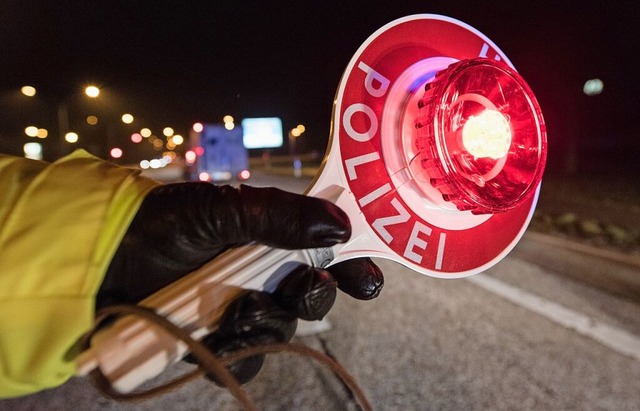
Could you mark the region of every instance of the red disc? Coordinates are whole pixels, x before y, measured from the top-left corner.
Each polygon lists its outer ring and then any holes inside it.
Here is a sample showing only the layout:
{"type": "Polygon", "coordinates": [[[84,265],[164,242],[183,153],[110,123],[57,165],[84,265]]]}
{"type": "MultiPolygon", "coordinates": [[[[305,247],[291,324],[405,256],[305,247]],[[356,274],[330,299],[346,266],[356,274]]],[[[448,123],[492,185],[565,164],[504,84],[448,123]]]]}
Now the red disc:
{"type": "Polygon", "coordinates": [[[415,15],[395,21],[380,29],[370,37],[355,55],[345,73],[338,92],[334,121],[339,121],[338,134],[341,159],[346,182],[369,226],[385,245],[404,262],[422,272],[441,277],[459,277],[479,272],[497,262],[513,247],[524,231],[531,217],[537,197],[533,196],[522,204],[506,212],[480,218],[459,227],[451,219],[468,218],[463,212],[435,207],[433,212],[424,213],[399,192],[398,173],[391,175],[385,163],[381,135],[381,125],[385,109],[390,109],[387,99],[389,92],[402,76],[406,76],[407,70],[420,62],[435,58],[459,60],[481,56],[509,62],[503,54],[490,40],[473,28],[454,19],[432,15],[415,15]]]}

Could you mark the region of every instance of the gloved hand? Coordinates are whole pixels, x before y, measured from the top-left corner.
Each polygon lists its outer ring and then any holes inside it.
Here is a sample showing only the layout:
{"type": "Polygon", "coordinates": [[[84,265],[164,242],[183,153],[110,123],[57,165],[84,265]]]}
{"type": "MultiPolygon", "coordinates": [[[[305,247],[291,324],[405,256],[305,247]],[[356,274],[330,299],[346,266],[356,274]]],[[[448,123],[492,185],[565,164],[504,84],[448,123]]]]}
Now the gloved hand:
{"type": "MultiPolygon", "coordinates": [[[[251,242],[256,242],[283,249],[297,249],[327,247],[348,240],[351,234],[348,218],[344,212],[328,201],[285,192],[274,188],[216,186],[205,183],[179,183],[155,187],[145,198],[113,258],[97,296],[97,309],[112,304],[137,302],[203,265],[228,248],[251,242]]],[[[245,346],[268,342],[288,342],[294,334],[298,318],[310,320],[321,319],[331,308],[336,296],[336,287],[357,299],[371,299],[378,295],[383,285],[383,276],[378,267],[367,257],[334,265],[327,270],[301,265],[284,279],[272,295],[255,291],[248,292],[233,302],[225,312],[217,332],[203,340],[213,351],[222,356],[245,346]]],[[[230,369],[242,383],[256,376],[264,357],[252,357],[233,364],[230,369]]]]}

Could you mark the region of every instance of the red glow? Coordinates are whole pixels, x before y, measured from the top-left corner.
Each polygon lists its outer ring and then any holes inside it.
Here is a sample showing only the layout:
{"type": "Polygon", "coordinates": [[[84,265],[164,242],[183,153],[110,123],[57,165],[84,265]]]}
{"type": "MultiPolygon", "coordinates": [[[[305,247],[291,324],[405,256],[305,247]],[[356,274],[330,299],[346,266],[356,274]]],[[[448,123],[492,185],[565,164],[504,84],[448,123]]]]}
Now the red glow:
{"type": "Polygon", "coordinates": [[[420,152],[422,165],[430,177],[430,183],[440,191],[444,200],[452,202],[460,210],[469,210],[476,214],[503,212],[513,208],[533,195],[540,182],[545,165],[547,148],[545,127],[540,108],[528,86],[516,72],[505,64],[488,59],[478,58],[455,63],[437,74],[435,80],[426,86],[419,117],[416,123],[418,130],[416,145],[420,152]],[[480,124],[474,120],[496,116],[485,116],[489,112],[496,113],[502,122],[480,124]],[[472,129],[471,141],[462,134],[468,124],[467,130],[472,129]]]}
{"type": "Polygon", "coordinates": [[[197,156],[202,156],[204,153],[204,148],[200,146],[194,148],[194,151],[197,156]]]}

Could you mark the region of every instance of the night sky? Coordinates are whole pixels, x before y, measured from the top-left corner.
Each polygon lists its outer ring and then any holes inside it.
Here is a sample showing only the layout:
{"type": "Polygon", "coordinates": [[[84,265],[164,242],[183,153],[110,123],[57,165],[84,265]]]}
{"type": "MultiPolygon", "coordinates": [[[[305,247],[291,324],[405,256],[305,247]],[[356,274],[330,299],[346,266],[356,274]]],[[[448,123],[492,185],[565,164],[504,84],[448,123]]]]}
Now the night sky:
{"type": "MultiPolygon", "coordinates": [[[[493,40],[505,53],[534,90],[543,109],[549,130],[551,169],[562,169],[564,140],[571,135],[580,140],[585,160],[601,149],[611,153],[640,153],[635,121],[639,108],[637,67],[631,63],[640,60],[639,28],[640,16],[631,1],[571,2],[547,1],[344,1],[339,2],[319,1],[41,1],[15,0],[0,2],[0,152],[18,151],[25,140],[24,123],[36,117],[41,123],[55,123],[56,107],[62,100],[68,104],[72,123],[87,110],[110,112],[129,111],[136,115],[136,123],[156,130],[167,125],[186,135],[193,121],[219,122],[226,113],[236,117],[281,116],[286,129],[305,123],[307,148],[324,149],[329,132],[333,97],[344,69],[361,44],[377,29],[396,18],[419,13],[443,14],[466,22],[493,40]],[[584,81],[596,77],[605,81],[603,94],[589,98],[581,93],[584,81]],[[101,102],[83,103],[82,87],[89,82],[102,87],[101,102]],[[37,102],[26,102],[15,93],[25,83],[38,88],[37,102]]],[[[117,136],[125,146],[128,133],[118,131],[117,136]]]]}

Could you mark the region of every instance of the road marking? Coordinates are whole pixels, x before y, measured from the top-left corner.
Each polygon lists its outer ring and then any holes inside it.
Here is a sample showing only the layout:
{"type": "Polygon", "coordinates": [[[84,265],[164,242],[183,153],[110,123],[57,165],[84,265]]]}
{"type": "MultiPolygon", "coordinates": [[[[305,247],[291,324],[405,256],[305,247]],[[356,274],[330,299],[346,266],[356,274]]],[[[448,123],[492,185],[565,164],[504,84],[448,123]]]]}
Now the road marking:
{"type": "Polygon", "coordinates": [[[522,307],[526,308],[543,316],[563,326],[574,330],[595,340],[621,354],[630,356],[640,361],[640,338],[631,333],[617,327],[611,326],[568,308],[564,306],[543,298],[484,274],[479,274],[465,278],[471,282],[522,307]]]}

